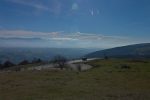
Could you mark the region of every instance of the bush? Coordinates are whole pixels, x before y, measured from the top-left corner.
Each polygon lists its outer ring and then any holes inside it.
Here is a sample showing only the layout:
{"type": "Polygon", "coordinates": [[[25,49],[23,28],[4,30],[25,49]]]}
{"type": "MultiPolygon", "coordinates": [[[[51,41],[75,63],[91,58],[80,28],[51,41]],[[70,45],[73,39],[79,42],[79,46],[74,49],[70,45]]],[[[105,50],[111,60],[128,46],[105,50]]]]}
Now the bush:
{"type": "Polygon", "coordinates": [[[3,67],[3,68],[7,68],[10,67],[15,66],[15,64],[8,60],[4,62],[3,67]]]}
{"type": "Polygon", "coordinates": [[[108,56],[105,55],[104,58],[106,60],[108,60],[108,56]]]}
{"type": "Polygon", "coordinates": [[[82,71],[81,65],[79,64],[77,64],[77,69],[78,71],[82,71]]]}
{"type": "Polygon", "coordinates": [[[0,70],[3,69],[3,66],[0,62],[0,70]]]}
{"type": "Polygon", "coordinates": [[[26,65],[30,63],[26,60],[21,61],[18,65],[26,65]]]}
{"type": "Polygon", "coordinates": [[[32,62],[33,64],[36,63],[42,63],[43,62],[39,57],[38,59],[34,58],[32,62]]]}
{"type": "Polygon", "coordinates": [[[121,65],[121,69],[130,69],[131,67],[130,66],[125,64],[126,65],[121,65]]]}

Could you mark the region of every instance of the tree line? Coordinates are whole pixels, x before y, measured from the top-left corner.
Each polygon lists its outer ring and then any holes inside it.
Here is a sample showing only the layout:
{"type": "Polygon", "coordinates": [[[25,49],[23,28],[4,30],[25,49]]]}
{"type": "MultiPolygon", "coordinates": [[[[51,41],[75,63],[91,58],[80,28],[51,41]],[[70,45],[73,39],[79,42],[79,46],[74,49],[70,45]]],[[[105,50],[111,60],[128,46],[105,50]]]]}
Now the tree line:
{"type": "MultiPolygon", "coordinates": [[[[23,60],[17,64],[13,63],[12,61],[8,60],[3,63],[0,63],[0,70],[2,70],[6,68],[17,66],[24,65],[33,64],[37,64],[44,63],[46,62],[39,58],[37,59],[38,58],[34,58],[31,62],[27,60],[23,60]]],[[[67,60],[66,58],[60,55],[58,55],[54,57],[49,61],[49,63],[53,63],[55,66],[56,67],[62,69],[65,67],[67,60]]]]}
{"type": "Polygon", "coordinates": [[[17,64],[13,63],[12,61],[8,60],[3,63],[0,63],[0,68],[1,70],[7,68],[15,66],[22,65],[32,64],[39,63],[43,63],[44,61],[39,58],[37,59],[33,59],[31,62],[27,60],[23,60],[17,64]]]}

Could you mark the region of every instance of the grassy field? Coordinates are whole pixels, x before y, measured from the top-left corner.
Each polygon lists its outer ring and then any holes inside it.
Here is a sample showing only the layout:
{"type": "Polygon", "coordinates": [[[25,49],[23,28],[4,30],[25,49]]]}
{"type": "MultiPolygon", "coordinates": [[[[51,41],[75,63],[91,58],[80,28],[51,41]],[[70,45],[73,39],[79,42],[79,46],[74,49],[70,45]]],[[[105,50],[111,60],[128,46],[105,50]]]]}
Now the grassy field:
{"type": "Polygon", "coordinates": [[[52,71],[48,70],[38,71],[34,71],[14,72],[0,73],[0,100],[150,100],[150,61],[139,61],[127,60],[111,59],[109,60],[98,60],[89,62],[87,63],[95,67],[94,68],[85,72],[63,71],[52,71]],[[127,68],[123,66],[128,66],[127,68]]]}

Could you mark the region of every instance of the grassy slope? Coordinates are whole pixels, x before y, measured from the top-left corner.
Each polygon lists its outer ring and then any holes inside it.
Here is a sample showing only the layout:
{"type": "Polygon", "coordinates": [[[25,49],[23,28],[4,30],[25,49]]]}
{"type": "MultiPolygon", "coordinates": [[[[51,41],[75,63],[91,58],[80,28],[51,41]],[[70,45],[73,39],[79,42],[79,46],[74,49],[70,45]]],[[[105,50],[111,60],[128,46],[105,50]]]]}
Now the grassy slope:
{"type": "Polygon", "coordinates": [[[106,61],[102,60],[98,60],[96,61],[88,62],[92,65],[97,67],[95,68],[85,72],[79,72],[81,73],[76,72],[66,71],[36,71],[16,72],[4,73],[0,73],[0,100],[150,100],[150,95],[149,97],[150,89],[150,63],[132,62],[125,60],[110,60],[106,61]],[[131,69],[122,69],[119,67],[123,64],[127,64],[131,66],[131,69]]]}

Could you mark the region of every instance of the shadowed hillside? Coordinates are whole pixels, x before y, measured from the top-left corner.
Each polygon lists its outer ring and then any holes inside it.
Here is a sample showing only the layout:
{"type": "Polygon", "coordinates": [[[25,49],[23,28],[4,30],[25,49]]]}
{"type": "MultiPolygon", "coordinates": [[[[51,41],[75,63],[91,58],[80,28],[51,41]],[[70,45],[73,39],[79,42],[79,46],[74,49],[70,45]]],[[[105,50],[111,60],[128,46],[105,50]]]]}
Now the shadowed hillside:
{"type": "Polygon", "coordinates": [[[110,49],[103,50],[94,52],[87,55],[85,56],[91,58],[99,57],[101,58],[105,56],[112,57],[116,57],[131,58],[135,58],[140,57],[149,58],[150,56],[150,43],[146,43],[142,44],[138,44],[126,46],[118,47],[110,49]]]}

